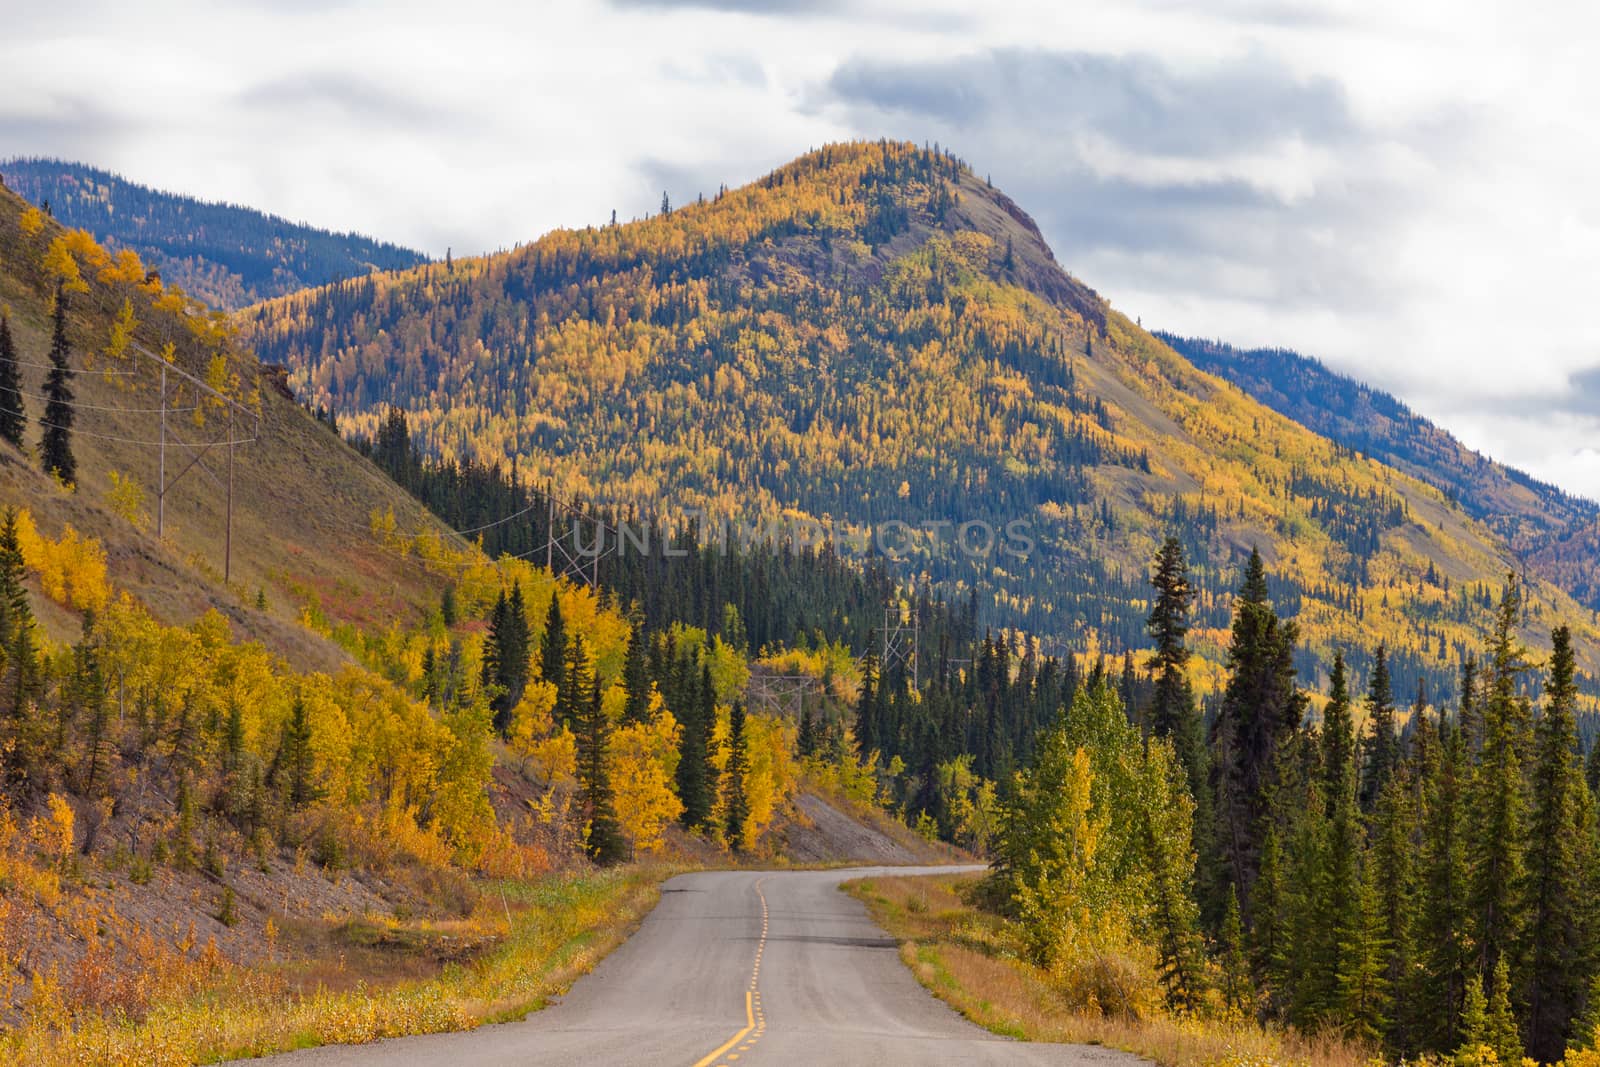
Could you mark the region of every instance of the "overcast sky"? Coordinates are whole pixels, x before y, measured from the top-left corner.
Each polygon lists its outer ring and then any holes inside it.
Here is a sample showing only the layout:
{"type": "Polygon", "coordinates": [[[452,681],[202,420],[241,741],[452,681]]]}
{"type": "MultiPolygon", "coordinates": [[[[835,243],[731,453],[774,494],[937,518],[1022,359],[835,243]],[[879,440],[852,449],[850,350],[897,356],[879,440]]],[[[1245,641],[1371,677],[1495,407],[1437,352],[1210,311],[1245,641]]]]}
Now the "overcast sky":
{"type": "Polygon", "coordinates": [[[247,204],[336,229],[356,229],[440,255],[508,247],[549,230],[653,211],[664,188],[677,201],[752,179],[814,145],[854,137],[938,140],[995,181],[1036,217],[1066,267],[1146,325],[1248,345],[1285,344],[1395,391],[1481,449],[1576,491],[1600,498],[1600,326],[1589,305],[1600,277],[1600,14],[1589,4],[1413,1],[1405,4],[1146,0],[978,4],[940,0],[451,0],[215,0],[201,4],[58,0],[8,7],[0,50],[0,157],[43,153],[105,166],[150,185],[247,204]]]}

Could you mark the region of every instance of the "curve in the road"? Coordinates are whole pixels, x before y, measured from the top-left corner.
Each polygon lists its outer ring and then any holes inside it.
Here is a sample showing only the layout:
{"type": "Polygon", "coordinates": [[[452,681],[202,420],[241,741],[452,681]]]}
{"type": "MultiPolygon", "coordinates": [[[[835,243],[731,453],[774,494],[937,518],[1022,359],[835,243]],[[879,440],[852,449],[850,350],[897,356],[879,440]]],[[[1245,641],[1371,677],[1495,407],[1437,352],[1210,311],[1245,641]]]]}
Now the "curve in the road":
{"type": "Polygon", "coordinates": [[[1107,1065],[1129,1067],[1143,1060],[1097,1047],[1022,1043],[1000,1038],[968,1022],[922,988],[901,961],[896,943],[871,921],[861,903],[837,890],[842,881],[871,875],[941,873],[955,868],[858,868],[832,871],[708,872],[680,876],[665,883],[661,901],[633,936],[573,987],[562,1001],[519,1022],[488,1026],[469,1032],[394,1039],[363,1046],[324,1047],[273,1059],[277,1063],[348,1067],[389,1064],[443,1067],[474,1065],[681,1065],[685,1067],[750,1067],[761,1064],[962,1065],[974,1064],[1107,1065]]]}

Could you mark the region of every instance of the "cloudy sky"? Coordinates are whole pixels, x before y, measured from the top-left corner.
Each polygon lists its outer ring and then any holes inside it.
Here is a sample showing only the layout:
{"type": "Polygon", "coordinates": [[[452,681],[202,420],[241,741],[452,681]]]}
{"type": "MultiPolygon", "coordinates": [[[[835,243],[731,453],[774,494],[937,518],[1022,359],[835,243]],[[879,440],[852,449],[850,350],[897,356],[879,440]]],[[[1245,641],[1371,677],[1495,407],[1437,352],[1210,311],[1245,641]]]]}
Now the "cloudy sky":
{"type": "Polygon", "coordinates": [[[951,148],[1033,212],[1067,268],[1147,325],[1235,342],[1291,346],[1395,391],[1477,447],[1576,491],[1600,497],[1600,324],[1588,305],[1600,273],[1600,70],[1591,55],[1600,20],[1589,4],[1413,1],[1407,4],[1258,0],[993,3],[941,0],[451,0],[212,0],[208,4],[59,0],[8,9],[0,50],[0,156],[43,154],[93,162],[152,185],[248,204],[336,229],[351,228],[441,254],[508,247],[551,229],[652,211],[665,189],[677,200],[749,180],[816,144],[860,136],[936,141],[951,148]]]}

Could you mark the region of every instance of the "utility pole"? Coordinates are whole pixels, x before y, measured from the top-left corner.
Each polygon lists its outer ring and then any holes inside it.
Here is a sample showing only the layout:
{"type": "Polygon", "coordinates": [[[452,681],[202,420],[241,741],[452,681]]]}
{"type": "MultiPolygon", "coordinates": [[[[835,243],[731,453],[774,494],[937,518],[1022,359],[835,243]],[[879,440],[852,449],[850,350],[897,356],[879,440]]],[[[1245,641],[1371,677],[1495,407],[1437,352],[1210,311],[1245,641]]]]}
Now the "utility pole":
{"type": "Polygon", "coordinates": [[[157,534],[159,540],[163,539],[164,525],[164,507],[167,483],[166,475],[167,403],[167,366],[163,358],[161,368],[160,391],[160,431],[158,499],[157,534]]]}
{"type": "Polygon", "coordinates": [[[230,406],[228,425],[228,465],[227,478],[224,575],[225,585],[230,584],[231,578],[231,552],[232,528],[235,436],[234,432],[235,426],[233,410],[230,406]]]}

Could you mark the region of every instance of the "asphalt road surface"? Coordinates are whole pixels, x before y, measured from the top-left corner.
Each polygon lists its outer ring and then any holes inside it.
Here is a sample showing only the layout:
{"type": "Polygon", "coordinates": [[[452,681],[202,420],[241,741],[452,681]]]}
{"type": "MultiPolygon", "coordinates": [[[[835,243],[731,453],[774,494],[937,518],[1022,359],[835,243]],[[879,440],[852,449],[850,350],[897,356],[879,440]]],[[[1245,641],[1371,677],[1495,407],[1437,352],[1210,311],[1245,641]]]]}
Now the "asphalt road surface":
{"type": "Polygon", "coordinates": [[[394,1064],[439,1067],[490,1065],[680,1065],[686,1067],[837,1064],[896,1065],[1020,1064],[1127,1067],[1144,1062],[1125,1054],[1089,1046],[1020,1043],[997,1037],[963,1019],[924,989],[901,962],[896,943],[870,920],[862,904],[838,890],[840,882],[869,875],[935,873],[959,868],[857,868],[814,872],[707,872],[676,877],[665,884],[660,902],[633,936],[572,987],[561,1001],[520,1021],[465,1032],[394,1039],[358,1046],[332,1046],[272,1058],[272,1064],[336,1067],[394,1064]]]}

